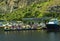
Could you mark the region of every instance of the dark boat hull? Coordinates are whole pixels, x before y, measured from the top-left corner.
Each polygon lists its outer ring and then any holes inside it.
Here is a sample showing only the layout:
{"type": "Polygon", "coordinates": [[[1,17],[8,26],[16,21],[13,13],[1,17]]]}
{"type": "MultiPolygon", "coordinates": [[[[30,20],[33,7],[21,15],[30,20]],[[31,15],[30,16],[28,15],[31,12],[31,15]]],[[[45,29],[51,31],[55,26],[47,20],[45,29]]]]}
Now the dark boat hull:
{"type": "Polygon", "coordinates": [[[54,31],[55,30],[56,31],[57,29],[58,31],[60,26],[56,24],[46,24],[47,30],[50,30],[54,31]]]}

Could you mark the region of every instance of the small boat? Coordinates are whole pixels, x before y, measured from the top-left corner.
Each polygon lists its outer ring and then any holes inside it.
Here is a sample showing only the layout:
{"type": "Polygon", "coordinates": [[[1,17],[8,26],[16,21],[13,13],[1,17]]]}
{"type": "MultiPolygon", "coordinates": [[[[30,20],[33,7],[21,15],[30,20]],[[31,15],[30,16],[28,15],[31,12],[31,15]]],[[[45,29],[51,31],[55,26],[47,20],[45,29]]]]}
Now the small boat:
{"type": "Polygon", "coordinates": [[[10,31],[10,27],[7,26],[7,24],[4,28],[4,31],[10,31]]]}
{"type": "Polygon", "coordinates": [[[52,19],[46,24],[47,30],[51,30],[53,31],[56,30],[54,31],[59,30],[60,24],[59,26],[59,21],[56,19],[52,19]]]}

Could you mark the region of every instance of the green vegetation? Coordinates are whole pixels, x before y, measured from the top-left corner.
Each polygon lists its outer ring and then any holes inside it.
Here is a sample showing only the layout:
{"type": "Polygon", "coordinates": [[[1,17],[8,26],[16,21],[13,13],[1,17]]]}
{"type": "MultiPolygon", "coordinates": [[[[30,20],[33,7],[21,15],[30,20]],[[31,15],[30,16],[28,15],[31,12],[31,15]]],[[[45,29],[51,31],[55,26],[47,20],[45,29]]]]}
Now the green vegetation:
{"type": "MultiPolygon", "coordinates": [[[[11,12],[6,13],[8,12],[4,12],[3,14],[0,14],[0,19],[9,20],[9,21],[12,20],[21,20],[23,18],[35,18],[48,17],[56,18],[60,19],[60,1],[58,0],[46,0],[48,1],[40,2],[41,1],[34,3],[36,2],[33,2],[29,5],[26,6],[22,8],[16,8],[18,9],[11,12]]],[[[0,5],[3,4],[2,2],[0,5]]]]}

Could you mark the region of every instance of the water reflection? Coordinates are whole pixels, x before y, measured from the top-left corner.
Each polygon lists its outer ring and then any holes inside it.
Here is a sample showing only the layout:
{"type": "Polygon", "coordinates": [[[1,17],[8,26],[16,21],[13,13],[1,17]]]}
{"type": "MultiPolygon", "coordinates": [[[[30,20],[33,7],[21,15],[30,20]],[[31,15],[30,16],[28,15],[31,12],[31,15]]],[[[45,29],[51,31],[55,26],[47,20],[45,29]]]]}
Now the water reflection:
{"type": "Polygon", "coordinates": [[[39,30],[28,30],[30,31],[27,30],[25,31],[6,31],[0,32],[0,40],[3,41],[60,41],[59,37],[60,39],[60,32],[49,32],[45,31],[41,30],[43,31],[39,30]],[[3,38],[3,39],[2,40],[2,38],[3,38]]]}

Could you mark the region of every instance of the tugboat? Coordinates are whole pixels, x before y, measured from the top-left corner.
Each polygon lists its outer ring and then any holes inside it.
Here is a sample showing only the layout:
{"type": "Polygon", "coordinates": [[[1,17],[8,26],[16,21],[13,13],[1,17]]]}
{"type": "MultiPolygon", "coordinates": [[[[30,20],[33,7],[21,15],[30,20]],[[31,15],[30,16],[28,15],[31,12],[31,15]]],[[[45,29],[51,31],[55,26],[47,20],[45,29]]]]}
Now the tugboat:
{"type": "Polygon", "coordinates": [[[56,19],[52,19],[46,24],[47,30],[51,31],[55,31],[59,30],[60,24],[59,26],[59,21],[56,19]]]}

